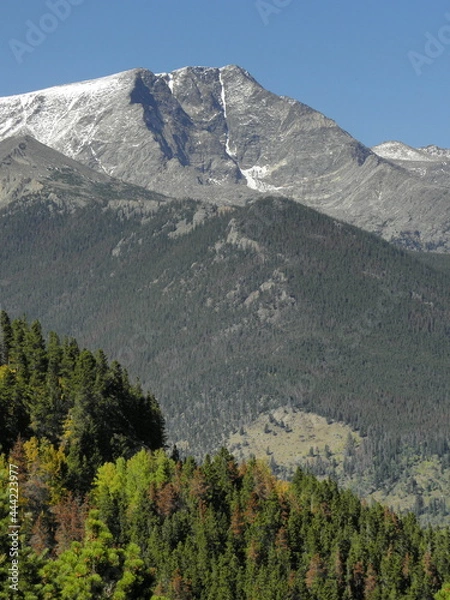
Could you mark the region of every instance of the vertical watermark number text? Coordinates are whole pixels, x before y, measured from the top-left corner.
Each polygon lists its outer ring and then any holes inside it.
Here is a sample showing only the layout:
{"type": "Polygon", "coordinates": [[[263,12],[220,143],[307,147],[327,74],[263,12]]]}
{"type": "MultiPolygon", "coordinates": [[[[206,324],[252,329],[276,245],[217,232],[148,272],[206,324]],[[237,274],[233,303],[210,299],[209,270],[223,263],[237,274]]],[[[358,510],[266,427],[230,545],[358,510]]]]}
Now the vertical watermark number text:
{"type": "Polygon", "coordinates": [[[13,464],[9,464],[9,477],[8,482],[9,504],[9,524],[8,528],[9,550],[10,565],[8,569],[8,575],[9,589],[19,592],[19,563],[20,559],[19,542],[19,535],[20,527],[18,510],[19,506],[19,468],[13,464]]]}

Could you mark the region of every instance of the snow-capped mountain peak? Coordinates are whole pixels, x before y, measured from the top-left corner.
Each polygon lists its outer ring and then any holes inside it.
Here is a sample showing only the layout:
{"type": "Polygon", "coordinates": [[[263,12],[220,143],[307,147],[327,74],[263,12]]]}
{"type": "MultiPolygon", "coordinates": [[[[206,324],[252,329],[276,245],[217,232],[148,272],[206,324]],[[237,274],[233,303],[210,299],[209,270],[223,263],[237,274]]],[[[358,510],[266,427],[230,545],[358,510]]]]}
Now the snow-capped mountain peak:
{"type": "Polygon", "coordinates": [[[450,247],[450,238],[445,232],[446,223],[450,222],[449,183],[443,160],[446,152],[432,148],[416,149],[399,142],[388,142],[375,147],[373,152],[353,138],[329,118],[296,100],[274,94],[266,90],[244,69],[235,65],[222,67],[185,67],[172,72],[156,74],[141,67],[106,77],[0,99],[0,139],[25,134],[77,161],[102,173],[178,198],[192,197],[223,204],[242,204],[264,193],[283,194],[331,215],[379,233],[388,239],[408,239],[411,231],[421,231],[421,243],[450,247]],[[425,163],[434,169],[431,180],[425,163]],[[391,217],[394,203],[396,217],[391,217]]]}
{"type": "Polygon", "coordinates": [[[381,157],[390,160],[421,161],[434,161],[433,157],[429,155],[421,149],[417,149],[398,141],[387,141],[372,148],[372,151],[381,157]]]}
{"type": "Polygon", "coordinates": [[[446,160],[450,159],[450,149],[442,148],[435,145],[427,145],[429,146],[419,148],[420,150],[428,155],[433,157],[437,160],[446,160]]]}

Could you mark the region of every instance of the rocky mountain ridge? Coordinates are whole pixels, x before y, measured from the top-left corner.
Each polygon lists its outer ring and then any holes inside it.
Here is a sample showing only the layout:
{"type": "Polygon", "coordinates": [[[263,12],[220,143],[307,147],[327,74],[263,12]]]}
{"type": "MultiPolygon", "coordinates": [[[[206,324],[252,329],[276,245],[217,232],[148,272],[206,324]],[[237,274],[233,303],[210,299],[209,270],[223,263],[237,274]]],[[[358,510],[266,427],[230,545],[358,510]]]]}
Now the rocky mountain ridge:
{"type": "Polygon", "coordinates": [[[42,144],[30,136],[26,135],[12,137],[0,142],[0,209],[16,212],[31,204],[36,203],[62,213],[92,204],[100,204],[120,211],[125,214],[131,211],[139,211],[144,215],[150,214],[162,203],[169,202],[169,198],[98,172],[42,144]]]}
{"type": "Polygon", "coordinates": [[[450,150],[431,145],[420,148],[414,148],[400,142],[390,141],[377,146],[371,149],[381,157],[387,159],[398,166],[409,171],[414,176],[429,184],[448,188],[450,185],[450,150]]]}
{"type": "Polygon", "coordinates": [[[144,69],[135,69],[100,79],[0,99],[0,139],[27,134],[67,156],[99,172],[178,198],[192,197],[217,204],[241,205],[264,194],[287,196],[327,214],[381,235],[386,239],[415,249],[445,251],[450,249],[450,185],[446,176],[430,178],[402,163],[380,156],[357,141],[330,119],[302,103],[267,91],[245,70],[235,65],[221,68],[189,67],[158,75],[144,69]]]}

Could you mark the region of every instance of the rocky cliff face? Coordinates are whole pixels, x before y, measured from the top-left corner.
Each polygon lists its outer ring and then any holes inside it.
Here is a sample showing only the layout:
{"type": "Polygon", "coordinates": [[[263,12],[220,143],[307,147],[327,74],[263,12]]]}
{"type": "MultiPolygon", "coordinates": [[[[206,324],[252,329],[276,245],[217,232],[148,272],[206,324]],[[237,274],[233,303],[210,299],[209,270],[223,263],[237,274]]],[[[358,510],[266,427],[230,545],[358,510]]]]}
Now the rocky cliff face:
{"type": "Polygon", "coordinates": [[[0,138],[26,134],[95,170],[177,198],[193,197],[221,204],[241,204],[262,194],[285,195],[328,214],[382,235],[386,239],[422,249],[450,250],[450,184],[447,178],[425,178],[404,164],[381,157],[361,144],[324,115],[295,100],[270,93],[257,83],[250,74],[240,67],[229,66],[222,68],[191,67],[164,74],[154,74],[144,69],[136,69],[101,79],[0,99],[0,138]]]}

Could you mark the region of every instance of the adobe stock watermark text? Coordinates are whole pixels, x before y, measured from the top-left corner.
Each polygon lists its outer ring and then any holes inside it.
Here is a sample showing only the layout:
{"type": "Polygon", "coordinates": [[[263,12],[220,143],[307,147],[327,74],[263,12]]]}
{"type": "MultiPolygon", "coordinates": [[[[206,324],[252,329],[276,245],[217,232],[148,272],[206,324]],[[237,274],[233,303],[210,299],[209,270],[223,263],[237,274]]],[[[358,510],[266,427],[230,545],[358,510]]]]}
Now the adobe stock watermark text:
{"type": "Polygon", "coordinates": [[[450,45],[450,12],[444,14],[445,18],[449,23],[442,25],[435,35],[427,31],[425,34],[425,42],[423,50],[421,52],[410,50],[407,55],[414,70],[418,76],[422,75],[423,69],[426,65],[429,66],[433,64],[435,60],[441,56],[445,52],[445,47],[450,45]]]}
{"type": "Polygon", "coordinates": [[[269,24],[271,17],[278,14],[285,8],[291,4],[294,0],[256,0],[255,7],[259,14],[261,19],[265,26],[269,24]]]}
{"type": "Polygon", "coordinates": [[[9,46],[18,64],[22,64],[26,56],[32,53],[45,42],[49,35],[53,34],[58,28],[61,23],[65,21],[71,16],[73,7],[83,4],[85,0],[48,0],[44,3],[48,11],[43,13],[40,18],[34,21],[29,19],[25,23],[25,31],[22,39],[13,38],[9,40],[9,46]]]}
{"type": "Polygon", "coordinates": [[[15,592],[19,592],[19,568],[20,564],[19,551],[19,533],[20,527],[18,513],[19,489],[19,484],[18,480],[19,470],[17,466],[13,464],[9,464],[8,492],[9,498],[9,523],[8,527],[9,553],[10,565],[8,569],[8,577],[9,589],[15,592]]]}

